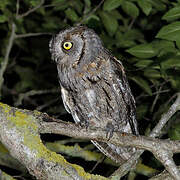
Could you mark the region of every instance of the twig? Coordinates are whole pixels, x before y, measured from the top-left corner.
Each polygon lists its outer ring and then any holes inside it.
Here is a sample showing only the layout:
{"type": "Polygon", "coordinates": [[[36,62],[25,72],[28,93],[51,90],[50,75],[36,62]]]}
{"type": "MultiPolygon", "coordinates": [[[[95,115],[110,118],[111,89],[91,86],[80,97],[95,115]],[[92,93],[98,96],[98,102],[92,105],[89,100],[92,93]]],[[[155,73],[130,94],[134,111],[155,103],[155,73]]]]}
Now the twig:
{"type": "MultiPolygon", "coordinates": [[[[152,137],[156,137],[160,135],[161,134],[161,130],[169,119],[180,109],[180,93],[177,94],[177,98],[176,100],[171,106],[167,113],[164,114],[158,123],[152,131],[149,136],[152,137]]],[[[122,165],[121,165],[119,169],[115,171],[112,175],[112,177],[115,176],[121,177],[128,173],[130,170],[131,169],[136,166],[137,161],[141,155],[144,151],[145,150],[137,150],[137,151],[133,156],[132,158],[122,165]]]]}
{"type": "Polygon", "coordinates": [[[168,111],[168,112],[163,115],[158,123],[152,131],[149,136],[152,137],[156,137],[160,136],[161,132],[162,129],[170,118],[179,110],[180,110],[180,93],[177,94],[177,98],[176,100],[171,106],[168,111]]]}
{"type": "Polygon", "coordinates": [[[59,101],[59,98],[55,98],[57,99],[53,99],[49,101],[44,104],[37,107],[36,106],[36,110],[41,111],[45,108],[52,105],[53,104],[58,101],[59,101]]]}
{"type": "Polygon", "coordinates": [[[4,61],[1,63],[0,80],[0,97],[1,95],[1,91],[4,80],[3,75],[7,67],[9,59],[9,57],[12,47],[15,37],[15,34],[16,26],[13,22],[12,24],[12,28],[10,37],[8,43],[6,50],[4,61]]]}
{"type": "Polygon", "coordinates": [[[43,3],[44,5],[44,0],[41,0],[41,1],[38,5],[24,13],[16,16],[17,19],[19,19],[29,15],[30,14],[35,11],[42,6],[43,3]]]}
{"type": "Polygon", "coordinates": [[[21,38],[25,38],[34,36],[47,35],[53,35],[50,33],[29,33],[25,34],[16,34],[15,38],[16,36],[16,39],[21,38]]]}
{"type": "Polygon", "coordinates": [[[19,13],[19,0],[17,0],[16,5],[16,19],[19,13]]]}
{"type": "MultiPolygon", "coordinates": [[[[138,137],[131,134],[122,133],[116,132],[113,136],[108,142],[111,143],[117,146],[129,146],[147,150],[153,153],[158,160],[164,165],[171,175],[173,177],[177,180],[180,176],[180,173],[175,164],[172,158],[173,153],[176,153],[180,152],[180,141],[161,140],[143,136],[138,136],[138,137]]],[[[106,137],[103,128],[102,130],[98,129],[100,128],[94,129],[79,128],[79,126],[75,126],[75,125],[70,123],[66,123],[61,121],[60,123],[41,122],[40,125],[40,132],[43,133],[52,133],[61,134],[72,137],[79,138],[91,139],[104,142],[107,142],[107,138],[106,137]]],[[[140,154],[143,151],[139,151],[140,154]]]]}
{"type": "Polygon", "coordinates": [[[17,106],[21,105],[22,104],[22,100],[30,96],[39,95],[51,93],[56,93],[61,90],[57,89],[51,89],[49,90],[32,90],[25,93],[20,93],[18,99],[15,104],[17,106]]]}
{"type": "Polygon", "coordinates": [[[91,12],[84,16],[82,20],[76,24],[74,25],[78,26],[82,24],[87,18],[88,20],[88,16],[89,17],[97,11],[103,3],[104,1],[105,0],[101,0],[100,2],[91,12]]]}
{"type": "Polygon", "coordinates": [[[128,27],[128,31],[131,29],[136,19],[137,18],[133,18],[130,23],[128,27]]]}
{"type": "Polygon", "coordinates": [[[150,109],[151,114],[152,113],[154,109],[155,106],[160,94],[160,92],[162,88],[162,86],[160,86],[159,90],[158,90],[152,105],[150,109]]]}

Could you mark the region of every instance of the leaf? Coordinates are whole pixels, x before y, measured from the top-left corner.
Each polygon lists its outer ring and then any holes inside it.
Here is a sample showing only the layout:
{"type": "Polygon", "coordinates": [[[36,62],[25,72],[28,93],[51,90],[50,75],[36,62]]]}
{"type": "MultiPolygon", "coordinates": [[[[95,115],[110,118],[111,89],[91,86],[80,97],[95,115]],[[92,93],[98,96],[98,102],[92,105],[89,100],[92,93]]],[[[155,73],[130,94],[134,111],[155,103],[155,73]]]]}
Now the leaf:
{"type": "Polygon", "coordinates": [[[148,69],[144,71],[144,76],[147,76],[145,77],[150,78],[157,79],[162,77],[161,73],[157,70],[153,69],[148,69]]]}
{"type": "Polygon", "coordinates": [[[53,6],[54,4],[54,10],[56,11],[60,11],[64,10],[70,6],[70,1],[62,0],[54,0],[52,3],[53,6]]]}
{"type": "Polygon", "coordinates": [[[177,48],[178,47],[179,50],[180,48],[180,40],[177,40],[176,43],[177,48]]]}
{"type": "Polygon", "coordinates": [[[163,55],[171,52],[175,54],[178,52],[178,49],[175,47],[174,42],[168,40],[164,40],[159,39],[155,40],[151,43],[153,47],[154,48],[159,52],[158,54],[158,58],[159,57],[163,55]]]}
{"type": "Polygon", "coordinates": [[[153,57],[157,55],[157,53],[156,49],[153,48],[151,44],[140,44],[142,45],[138,45],[127,50],[126,51],[131,54],[139,58],[149,58],[153,57]]]}
{"type": "Polygon", "coordinates": [[[135,77],[130,77],[130,79],[131,79],[143,89],[146,91],[144,92],[147,92],[151,97],[152,95],[152,91],[150,87],[151,86],[149,86],[147,81],[138,76],[133,76],[135,77]]]}
{"type": "Polygon", "coordinates": [[[135,4],[131,2],[127,1],[123,1],[122,6],[123,11],[132,17],[135,18],[139,15],[139,10],[135,4]]]}
{"type": "Polygon", "coordinates": [[[120,14],[118,10],[113,10],[107,13],[111,14],[110,15],[114,17],[114,18],[120,20],[118,19],[123,20],[123,16],[120,14]]]}
{"type": "Polygon", "coordinates": [[[1,0],[0,7],[1,10],[4,11],[7,5],[11,4],[11,1],[9,0],[1,0]]]}
{"type": "Polygon", "coordinates": [[[137,2],[140,7],[144,13],[148,16],[150,13],[152,9],[152,6],[148,1],[144,0],[138,0],[137,2]]]}
{"type": "Polygon", "coordinates": [[[114,9],[119,7],[121,4],[123,0],[105,0],[104,4],[103,5],[103,10],[108,11],[110,11],[114,9]]]}
{"type": "Polygon", "coordinates": [[[176,124],[172,126],[168,132],[168,137],[169,135],[170,139],[175,140],[180,140],[180,123],[178,124],[176,124]]]}
{"type": "Polygon", "coordinates": [[[180,87],[180,76],[174,75],[168,77],[171,79],[169,79],[172,87],[174,89],[177,91],[179,91],[180,87]]]}
{"type": "Polygon", "coordinates": [[[73,7],[80,15],[82,13],[83,7],[84,6],[82,2],[80,1],[82,0],[76,0],[74,1],[75,0],[71,1],[70,2],[71,7],[73,7]]]}
{"type": "Polygon", "coordinates": [[[173,57],[169,59],[168,59],[165,61],[161,62],[161,68],[164,69],[179,68],[180,68],[180,56],[175,56],[177,57],[173,57]]]}
{"type": "Polygon", "coordinates": [[[152,4],[153,8],[154,6],[157,11],[162,11],[166,10],[166,5],[161,2],[162,1],[152,0],[147,0],[152,4]]]}
{"type": "Polygon", "coordinates": [[[112,36],[114,35],[118,27],[118,22],[116,18],[115,18],[111,15],[106,12],[101,11],[100,14],[101,19],[109,35],[112,36]]]}
{"type": "Polygon", "coordinates": [[[29,1],[31,6],[34,7],[38,5],[39,5],[40,1],[35,0],[31,0],[29,1]]]}
{"type": "Polygon", "coordinates": [[[90,12],[91,8],[91,1],[89,0],[84,0],[85,5],[84,10],[84,14],[88,14],[86,13],[90,12]]]}
{"type": "Polygon", "coordinates": [[[148,110],[148,105],[146,104],[141,104],[143,105],[139,105],[136,110],[137,116],[137,118],[138,120],[143,119],[143,118],[147,112],[148,110]]]}
{"type": "Polygon", "coordinates": [[[141,60],[139,61],[134,65],[139,68],[143,68],[147,67],[154,62],[151,60],[141,60]]]}
{"type": "Polygon", "coordinates": [[[4,15],[0,15],[0,23],[4,23],[5,22],[8,20],[6,16],[4,15]]]}
{"type": "Polygon", "coordinates": [[[176,41],[180,41],[180,22],[176,21],[177,22],[174,22],[168,25],[162,27],[156,36],[156,38],[167,39],[165,40],[176,41]]]}
{"type": "Polygon", "coordinates": [[[77,14],[73,9],[69,8],[65,11],[65,13],[66,15],[68,19],[69,19],[73,22],[76,22],[79,18],[77,14]]]}
{"type": "Polygon", "coordinates": [[[171,9],[167,12],[166,12],[162,18],[164,20],[170,21],[174,20],[178,20],[176,19],[180,18],[180,6],[176,6],[178,7],[175,7],[171,9]]]}

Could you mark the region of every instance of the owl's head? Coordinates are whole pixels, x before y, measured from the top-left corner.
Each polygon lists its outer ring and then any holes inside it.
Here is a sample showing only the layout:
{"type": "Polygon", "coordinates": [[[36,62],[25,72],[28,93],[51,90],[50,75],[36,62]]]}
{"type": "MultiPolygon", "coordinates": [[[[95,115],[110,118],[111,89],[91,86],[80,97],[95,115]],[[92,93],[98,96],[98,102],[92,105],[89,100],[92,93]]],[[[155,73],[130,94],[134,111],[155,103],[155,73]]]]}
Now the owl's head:
{"type": "Polygon", "coordinates": [[[102,49],[103,48],[102,43],[100,39],[96,33],[92,30],[86,27],[82,26],[77,26],[79,27],[74,27],[61,31],[56,35],[52,38],[49,44],[50,50],[52,57],[53,60],[58,64],[65,64],[69,65],[80,62],[86,60],[86,63],[98,55],[102,49]]]}

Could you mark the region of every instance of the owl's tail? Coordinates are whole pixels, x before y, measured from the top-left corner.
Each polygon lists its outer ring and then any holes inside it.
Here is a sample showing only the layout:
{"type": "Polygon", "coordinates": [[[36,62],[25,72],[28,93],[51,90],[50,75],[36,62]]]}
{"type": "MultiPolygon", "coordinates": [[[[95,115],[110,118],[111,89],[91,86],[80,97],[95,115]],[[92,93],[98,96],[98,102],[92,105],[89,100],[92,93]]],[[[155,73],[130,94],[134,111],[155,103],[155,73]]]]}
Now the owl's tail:
{"type": "Polygon", "coordinates": [[[135,148],[119,147],[116,146],[112,144],[108,143],[93,141],[91,141],[98,149],[108,157],[112,159],[114,161],[119,164],[122,164],[128,160],[135,152],[135,148]]]}

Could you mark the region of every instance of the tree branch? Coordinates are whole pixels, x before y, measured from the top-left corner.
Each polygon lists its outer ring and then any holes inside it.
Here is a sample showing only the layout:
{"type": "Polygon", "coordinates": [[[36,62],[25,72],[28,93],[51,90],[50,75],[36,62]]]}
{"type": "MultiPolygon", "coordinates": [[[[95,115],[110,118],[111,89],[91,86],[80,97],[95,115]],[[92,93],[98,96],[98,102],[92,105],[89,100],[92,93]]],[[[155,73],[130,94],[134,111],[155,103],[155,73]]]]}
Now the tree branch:
{"type": "Polygon", "coordinates": [[[19,19],[24,17],[27,16],[35,11],[39,8],[44,4],[44,0],[41,0],[41,1],[38,5],[24,13],[19,15],[19,14],[16,15],[16,19],[19,19]]]}
{"type": "Polygon", "coordinates": [[[83,168],[77,165],[71,164],[66,161],[61,155],[57,155],[56,153],[49,150],[43,145],[39,135],[39,128],[40,122],[37,117],[42,118],[42,114],[36,111],[32,112],[33,111],[19,110],[1,103],[0,106],[0,140],[6,147],[9,151],[11,155],[20,161],[29,171],[33,175],[38,179],[46,180],[47,179],[51,180],[65,179],[76,180],[91,179],[96,180],[100,179],[101,180],[105,180],[106,178],[99,176],[93,175],[85,172],[83,168]]]}
{"type": "MultiPolygon", "coordinates": [[[[156,158],[164,165],[166,169],[174,179],[178,179],[180,176],[179,170],[177,168],[172,158],[172,154],[180,152],[180,141],[163,140],[157,139],[151,137],[139,136],[135,136],[131,134],[116,132],[114,133],[112,138],[109,141],[106,136],[105,129],[96,128],[90,129],[83,128],[76,124],[55,119],[45,114],[34,111],[20,110],[0,103],[0,139],[2,143],[6,146],[13,156],[23,163],[30,171],[34,175],[39,178],[45,177],[56,176],[59,178],[59,174],[65,171],[69,174],[71,179],[72,173],[74,177],[80,178],[80,173],[86,174],[82,168],[80,168],[81,173],[79,172],[79,168],[74,167],[65,161],[63,157],[53,153],[45,148],[40,139],[39,133],[52,133],[65,135],[71,137],[83,139],[89,139],[98,141],[107,142],[111,143],[117,146],[129,146],[138,148],[136,149],[141,149],[138,153],[142,153],[142,149],[147,150],[153,153],[156,158]],[[46,171],[48,166],[52,167],[51,170],[46,171]],[[35,173],[38,171],[38,174],[35,173]]],[[[172,110],[177,111],[179,108],[179,98],[180,94],[179,93],[177,99],[168,112],[171,110],[171,116],[173,115],[172,110]]],[[[170,117],[165,115],[161,118],[167,119],[163,117],[170,117]]],[[[64,176],[60,178],[64,178],[64,176]]]]}
{"type": "Polygon", "coordinates": [[[153,130],[152,131],[149,136],[151,137],[155,137],[160,136],[161,132],[162,129],[171,117],[179,110],[180,110],[180,93],[177,93],[177,97],[176,101],[172,104],[167,113],[164,113],[160,120],[153,130]]]}
{"type": "Polygon", "coordinates": [[[102,4],[103,4],[104,0],[101,0],[99,4],[89,13],[85,15],[81,21],[74,25],[79,26],[80,25],[92,15],[99,9],[102,4]]]}
{"type": "MultiPolygon", "coordinates": [[[[162,129],[169,119],[179,110],[180,110],[180,93],[177,93],[177,97],[176,101],[172,104],[168,111],[169,112],[164,113],[164,114],[161,118],[157,125],[156,125],[152,131],[149,136],[152,137],[156,137],[160,135],[162,129]]],[[[130,170],[131,169],[136,166],[137,160],[141,155],[144,151],[145,150],[140,150],[138,149],[133,157],[122,165],[118,170],[113,173],[112,177],[120,175],[121,177],[128,173],[130,170]]]]}
{"type": "Polygon", "coordinates": [[[12,24],[12,27],[11,32],[8,43],[6,50],[4,61],[1,63],[0,80],[0,97],[1,95],[1,91],[4,80],[3,75],[7,67],[9,59],[10,52],[12,48],[13,43],[15,38],[15,34],[16,26],[13,22],[12,24]]]}
{"type": "Polygon", "coordinates": [[[24,34],[18,34],[16,35],[16,39],[20,38],[24,38],[36,36],[45,35],[53,35],[50,33],[28,33],[24,34]]]}

